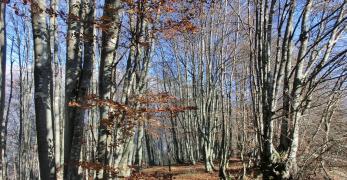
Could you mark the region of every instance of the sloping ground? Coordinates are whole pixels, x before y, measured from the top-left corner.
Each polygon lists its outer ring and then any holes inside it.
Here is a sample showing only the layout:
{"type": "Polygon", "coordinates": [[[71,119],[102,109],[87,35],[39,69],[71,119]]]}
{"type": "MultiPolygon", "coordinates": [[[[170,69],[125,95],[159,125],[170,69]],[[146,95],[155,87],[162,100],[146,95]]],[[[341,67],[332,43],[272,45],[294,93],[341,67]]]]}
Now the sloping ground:
{"type": "Polygon", "coordinates": [[[347,179],[347,173],[346,169],[339,168],[335,168],[333,169],[328,172],[330,177],[330,178],[338,180],[339,179],[347,179]]]}
{"type": "MultiPolygon", "coordinates": [[[[139,173],[134,173],[132,177],[128,180],[155,180],[160,179],[164,180],[168,179],[187,180],[217,180],[219,179],[218,175],[218,171],[210,173],[205,172],[204,166],[202,163],[198,163],[194,165],[177,165],[171,166],[171,169],[169,169],[169,166],[157,166],[144,169],[139,173]]],[[[228,171],[235,179],[241,175],[242,171],[242,163],[238,161],[234,161],[229,164],[228,171]]],[[[248,174],[249,179],[256,179],[256,177],[252,174],[248,174]]]]}
{"type": "MultiPolygon", "coordinates": [[[[206,173],[204,169],[204,165],[202,163],[198,163],[194,165],[177,165],[171,166],[171,171],[168,166],[159,166],[151,167],[143,169],[140,173],[134,173],[132,177],[126,179],[130,180],[169,180],[173,179],[180,180],[219,180],[218,174],[218,170],[212,173],[206,173]]],[[[231,175],[231,179],[237,179],[241,176],[242,172],[242,164],[239,162],[233,162],[229,164],[228,173],[231,175]]],[[[347,174],[344,168],[335,168],[328,171],[330,179],[335,180],[342,180],[347,179],[347,174]]],[[[248,173],[246,179],[252,180],[261,179],[261,175],[259,175],[258,170],[248,170],[248,173]]],[[[320,173],[322,174],[318,174],[304,178],[307,179],[322,180],[327,179],[326,176],[322,176],[323,172],[320,173]]]]}
{"type": "Polygon", "coordinates": [[[199,163],[200,164],[192,165],[176,165],[171,167],[171,171],[170,171],[168,166],[161,166],[148,168],[143,170],[139,173],[134,175],[131,179],[162,179],[170,179],[191,180],[195,179],[208,180],[218,180],[218,172],[209,173],[205,173],[203,164],[199,163]]]}

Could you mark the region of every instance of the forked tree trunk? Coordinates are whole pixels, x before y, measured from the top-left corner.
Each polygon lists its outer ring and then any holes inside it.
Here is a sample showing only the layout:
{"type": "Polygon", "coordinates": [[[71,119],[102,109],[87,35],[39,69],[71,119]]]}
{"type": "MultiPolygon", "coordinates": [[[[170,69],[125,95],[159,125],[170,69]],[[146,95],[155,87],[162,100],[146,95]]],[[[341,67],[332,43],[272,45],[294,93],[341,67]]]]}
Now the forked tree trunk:
{"type": "Polygon", "coordinates": [[[291,130],[290,137],[291,138],[290,145],[290,149],[288,155],[288,157],[284,171],[281,174],[283,179],[296,178],[297,170],[297,162],[296,158],[299,144],[299,127],[302,116],[303,108],[302,104],[303,96],[302,90],[303,88],[303,71],[305,55],[308,43],[309,33],[308,35],[309,23],[308,23],[312,5],[312,0],[307,0],[306,3],[301,24],[301,31],[300,38],[301,44],[298,55],[294,78],[292,95],[293,101],[292,111],[293,113],[291,120],[293,129],[291,130]]]}

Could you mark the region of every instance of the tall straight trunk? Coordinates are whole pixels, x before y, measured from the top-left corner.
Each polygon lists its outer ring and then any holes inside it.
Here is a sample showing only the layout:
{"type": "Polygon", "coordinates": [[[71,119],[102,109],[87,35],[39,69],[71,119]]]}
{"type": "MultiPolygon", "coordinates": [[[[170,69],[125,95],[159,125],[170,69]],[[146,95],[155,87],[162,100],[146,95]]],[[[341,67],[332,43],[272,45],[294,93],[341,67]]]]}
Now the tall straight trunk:
{"type": "MultiPolygon", "coordinates": [[[[57,176],[57,179],[62,179],[63,173],[61,161],[61,141],[60,124],[62,120],[61,111],[60,112],[61,104],[61,85],[60,68],[58,56],[58,44],[57,39],[58,35],[57,30],[57,20],[55,15],[54,15],[50,17],[50,49],[52,61],[54,63],[53,70],[53,88],[52,92],[53,102],[52,107],[53,105],[53,115],[54,121],[53,125],[54,131],[55,158],[55,164],[57,176]]],[[[57,7],[59,3],[59,0],[51,0],[50,5],[54,13],[55,12],[57,11],[57,7]]]]}
{"type": "MultiPolygon", "coordinates": [[[[172,138],[173,138],[173,148],[175,151],[175,159],[177,163],[183,163],[183,156],[180,157],[180,150],[177,135],[177,120],[174,118],[173,113],[170,113],[170,118],[172,138]]],[[[180,98],[183,98],[182,89],[182,83],[181,72],[182,72],[181,68],[181,64],[179,61],[178,55],[176,51],[176,46],[175,49],[175,60],[177,68],[177,79],[179,87],[178,89],[178,93],[180,98]]],[[[167,88],[166,87],[165,80],[164,82],[164,91],[167,92],[168,92],[167,88]]],[[[171,88],[171,81],[169,84],[171,88]]],[[[164,78],[165,79],[165,74],[163,74],[164,78]]],[[[182,118],[184,118],[183,116],[182,118]]]]}
{"type": "Polygon", "coordinates": [[[34,2],[30,5],[39,11],[32,11],[32,22],[34,42],[34,55],[35,59],[34,70],[34,84],[35,88],[34,95],[36,124],[39,159],[40,173],[41,179],[55,179],[56,174],[55,167],[54,148],[53,127],[52,108],[51,106],[52,98],[50,95],[50,90],[52,81],[52,77],[51,60],[49,56],[49,34],[46,23],[46,14],[41,11],[46,8],[46,1],[42,0],[34,1],[34,2]]]}
{"type": "Polygon", "coordinates": [[[276,98],[273,94],[274,89],[273,76],[272,69],[270,61],[271,56],[272,28],[272,22],[276,0],[262,0],[257,2],[255,10],[256,15],[255,20],[256,31],[255,32],[255,40],[254,38],[256,53],[256,62],[254,63],[254,67],[256,75],[256,86],[258,93],[257,105],[261,116],[260,119],[260,130],[262,137],[260,147],[261,145],[261,157],[262,169],[264,178],[270,178],[275,176],[273,163],[274,155],[276,152],[273,146],[273,133],[274,127],[272,118],[273,118],[275,107],[276,105],[274,99],[276,98]]]}
{"type": "Polygon", "coordinates": [[[144,132],[145,142],[146,140],[145,144],[146,142],[146,149],[148,161],[148,165],[152,166],[155,165],[155,162],[153,154],[153,150],[151,144],[152,141],[151,140],[150,134],[149,134],[147,129],[145,129],[144,132]]]}
{"type": "MultiPolygon", "coordinates": [[[[221,40],[222,38],[221,46],[222,46],[220,54],[220,61],[222,70],[220,79],[221,93],[221,98],[220,102],[221,106],[221,111],[222,135],[220,155],[219,176],[219,177],[223,179],[227,179],[228,175],[226,171],[228,163],[229,155],[230,154],[228,150],[229,148],[228,144],[230,140],[229,135],[227,120],[225,110],[225,102],[224,104],[225,98],[225,92],[224,94],[225,88],[224,89],[225,79],[225,65],[223,61],[224,61],[224,53],[223,49],[224,41],[225,21],[226,11],[228,1],[226,0],[225,0],[223,13],[224,17],[223,20],[222,35],[221,40]]],[[[235,42],[235,48],[236,46],[238,34],[238,24],[237,26],[235,42]]],[[[234,53],[234,58],[236,55],[236,53],[234,53]]],[[[239,8],[239,4],[238,2],[238,6],[239,8]]],[[[235,50],[236,52],[236,47],[235,50]]]]}
{"type": "Polygon", "coordinates": [[[181,161],[179,154],[180,153],[179,148],[176,130],[177,123],[176,125],[175,120],[172,113],[170,113],[170,118],[171,128],[170,128],[172,135],[173,141],[173,145],[175,152],[175,156],[174,154],[176,162],[181,163],[182,163],[182,159],[181,161]]]}
{"type": "Polygon", "coordinates": [[[20,106],[19,111],[19,132],[18,141],[20,145],[19,144],[18,153],[18,173],[19,179],[21,179],[23,171],[22,165],[23,161],[23,157],[24,153],[23,153],[25,146],[25,142],[24,144],[23,137],[24,131],[23,131],[25,120],[26,120],[24,114],[25,116],[25,94],[24,87],[26,83],[25,84],[25,79],[23,78],[24,70],[24,63],[22,58],[21,47],[20,48],[21,41],[20,34],[17,26],[15,29],[17,37],[18,50],[18,54],[19,74],[19,97],[20,103],[19,101],[20,106]]]}
{"type": "Polygon", "coordinates": [[[3,124],[4,119],[3,118],[4,113],[5,97],[5,93],[6,63],[6,32],[5,21],[6,15],[5,17],[6,11],[6,3],[0,3],[0,85],[1,83],[0,92],[0,142],[0,171],[1,175],[0,178],[2,178],[3,170],[3,147],[4,149],[3,142],[3,137],[4,139],[3,133],[4,129],[3,124]]]}
{"type": "Polygon", "coordinates": [[[281,59],[284,66],[283,79],[283,88],[282,92],[283,98],[283,117],[281,123],[281,128],[280,141],[279,150],[282,151],[287,151],[289,147],[289,127],[288,122],[289,124],[290,102],[290,91],[289,87],[290,83],[289,81],[290,77],[289,76],[291,67],[292,49],[292,44],[291,39],[292,41],[293,25],[293,20],[294,12],[296,4],[296,0],[294,0],[290,2],[288,19],[283,41],[282,48],[281,59]]]}
{"type": "MultiPolygon", "coordinates": [[[[19,137],[18,142],[20,142],[20,145],[18,149],[18,173],[19,178],[25,177],[28,172],[28,167],[27,169],[28,161],[28,149],[30,142],[30,135],[29,131],[30,127],[29,114],[29,100],[32,93],[31,88],[31,82],[29,78],[28,63],[29,52],[30,46],[28,42],[31,36],[26,36],[24,47],[25,51],[22,56],[22,50],[20,46],[22,42],[18,29],[19,26],[15,26],[15,31],[17,36],[18,52],[19,76],[19,100],[20,98],[19,107],[19,137]]],[[[26,26],[24,26],[24,33],[26,33],[26,26]]]]}
{"type": "Polygon", "coordinates": [[[215,19],[213,12],[214,8],[215,7],[211,7],[210,14],[211,14],[206,23],[207,33],[202,37],[201,58],[205,58],[206,62],[205,67],[205,72],[201,72],[202,80],[205,76],[205,87],[201,82],[201,95],[203,95],[201,103],[202,114],[202,118],[204,133],[203,131],[204,137],[204,158],[205,170],[208,172],[212,172],[214,168],[212,162],[213,158],[211,155],[213,152],[213,130],[214,132],[213,123],[215,120],[215,115],[211,112],[214,108],[214,95],[213,97],[215,91],[213,85],[213,78],[212,80],[213,72],[213,64],[212,60],[211,49],[213,48],[212,37],[215,35],[213,29],[213,23],[215,19]]]}
{"type": "MultiPolygon", "coordinates": [[[[63,151],[64,151],[63,159],[64,169],[64,178],[69,179],[70,174],[72,177],[77,170],[76,163],[78,162],[71,162],[70,158],[71,158],[72,154],[71,150],[73,145],[73,141],[75,125],[79,123],[75,120],[75,114],[77,110],[78,112],[78,107],[70,107],[69,104],[72,101],[77,101],[78,86],[78,82],[81,72],[80,36],[82,32],[81,31],[81,21],[75,17],[80,17],[82,13],[82,4],[81,0],[70,0],[69,3],[69,13],[67,39],[67,53],[65,81],[65,108],[64,147],[63,151]]],[[[71,159],[75,160],[75,158],[71,159]]]]}
{"type": "Polygon", "coordinates": [[[138,134],[137,139],[135,160],[135,164],[137,167],[137,171],[138,171],[142,168],[143,158],[143,153],[144,137],[144,123],[142,122],[140,122],[138,129],[138,134]]]}
{"type": "Polygon", "coordinates": [[[241,128],[242,126],[241,144],[241,151],[240,156],[243,166],[243,172],[242,176],[245,177],[246,177],[247,172],[247,168],[245,156],[245,149],[247,138],[247,122],[246,97],[247,88],[246,85],[246,79],[245,81],[247,74],[247,68],[246,64],[243,65],[242,74],[242,79],[244,79],[240,88],[241,90],[241,100],[242,118],[242,123],[241,128]],[[244,72],[245,70],[246,72],[244,72]]]}
{"type": "Polygon", "coordinates": [[[293,112],[291,122],[292,120],[292,129],[290,134],[291,140],[290,145],[290,149],[286,166],[285,172],[283,172],[283,178],[295,178],[297,171],[297,166],[296,157],[299,144],[299,124],[302,117],[302,105],[303,95],[302,91],[303,87],[303,71],[305,55],[307,48],[309,35],[308,32],[309,24],[308,26],[309,17],[311,12],[312,4],[312,0],[307,0],[306,3],[301,24],[301,29],[300,40],[301,44],[298,55],[294,78],[292,96],[293,100],[292,111],[293,112]]]}
{"type": "MultiPolygon", "coordinates": [[[[112,99],[111,95],[112,85],[112,75],[114,58],[116,54],[117,46],[118,42],[119,22],[119,17],[118,13],[120,4],[119,0],[106,0],[104,7],[104,16],[110,17],[109,19],[105,19],[103,23],[110,25],[111,26],[107,30],[103,31],[102,38],[102,46],[100,63],[99,78],[99,95],[101,99],[105,100],[112,99]]],[[[111,132],[107,126],[106,122],[110,120],[108,115],[109,111],[109,107],[101,106],[100,109],[100,123],[98,139],[97,152],[97,158],[99,163],[103,165],[108,165],[110,157],[110,148],[111,132]]],[[[106,179],[107,174],[104,169],[100,169],[97,173],[97,179],[106,179]]]]}
{"type": "MultiPolygon", "coordinates": [[[[77,57],[82,58],[80,63],[83,63],[81,71],[78,77],[76,77],[75,87],[77,90],[73,95],[75,101],[84,104],[87,93],[91,84],[94,58],[94,41],[93,34],[94,28],[93,24],[94,20],[94,1],[90,1],[84,2],[79,5],[84,7],[82,9],[81,6],[79,10],[82,15],[83,23],[81,28],[83,29],[84,40],[83,44],[84,48],[77,53],[84,53],[77,57]]],[[[72,127],[71,138],[71,144],[69,148],[69,157],[65,157],[69,162],[66,169],[65,178],[68,179],[81,179],[83,174],[79,172],[79,168],[78,163],[80,159],[81,152],[83,139],[84,123],[85,110],[81,108],[75,107],[73,112],[71,112],[70,121],[73,121],[72,127]]],[[[79,41],[77,39],[76,43],[79,41]]]]}
{"type": "MultiPolygon", "coordinates": [[[[133,35],[131,39],[132,45],[131,45],[126,66],[126,76],[124,81],[122,102],[130,106],[135,109],[137,109],[141,106],[136,102],[132,104],[129,100],[132,96],[141,95],[146,85],[146,75],[148,70],[148,66],[153,46],[152,37],[150,33],[148,33],[148,26],[144,20],[143,14],[139,13],[129,18],[130,29],[133,35]],[[150,44],[146,48],[142,48],[139,43],[142,39],[150,44]]],[[[132,165],[133,154],[134,150],[134,136],[130,134],[130,137],[126,137],[127,141],[123,146],[120,156],[121,158],[118,164],[120,170],[119,175],[126,177],[130,176],[131,172],[129,165],[132,165]]],[[[139,12],[144,11],[144,2],[138,1],[136,7],[139,12]]],[[[121,137],[125,136],[125,134],[120,134],[121,137]]]]}
{"type": "MultiPolygon", "coordinates": [[[[130,30],[132,35],[131,40],[131,45],[128,57],[126,64],[126,72],[124,81],[122,98],[122,102],[128,105],[137,110],[140,108],[140,104],[137,102],[131,102],[130,100],[132,96],[140,96],[148,85],[146,77],[148,71],[150,59],[153,51],[154,44],[153,39],[153,35],[150,27],[145,19],[144,14],[140,13],[136,13],[135,15],[131,15],[129,22],[130,26],[130,30]],[[143,41],[148,43],[148,46],[142,47],[139,43],[143,41]]],[[[133,155],[135,150],[134,139],[134,135],[127,136],[123,133],[119,133],[119,137],[125,138],[127,139],[126,143],[122,144],[122,149],[119,155],[121,157],[119,163],[115,164],[120,168],[119,175],[126,177],[130,176],[131,172],[131,168],[128,166],[132,165],[133,159],[133,155]]],[[[138,12],[142,12],[145,10],[146,2],[138,1],[136,4],[136,9],[138,12]]],[[[122,120],[128,121],[124,116],[122,120]]]]}
{"type": "Polygon", "coordinates": [[[6,149],[7,143],[7,136],[8,132],[7,129],[9,118],[10,111],[13,93],[13,65],[14,63],[13,56],[14,38],[12,38],[12,41],[10,55],[11,60],[10,61],[10,90],[8,100],[6,113],[5,120],[3,128],[3,139],[2,148],[3,146],[2,150],[1,148],[3,157],[2,165],[3,169],[2,174],[2,178],[5,179],[7,178],[7,153],[6,149]]]}

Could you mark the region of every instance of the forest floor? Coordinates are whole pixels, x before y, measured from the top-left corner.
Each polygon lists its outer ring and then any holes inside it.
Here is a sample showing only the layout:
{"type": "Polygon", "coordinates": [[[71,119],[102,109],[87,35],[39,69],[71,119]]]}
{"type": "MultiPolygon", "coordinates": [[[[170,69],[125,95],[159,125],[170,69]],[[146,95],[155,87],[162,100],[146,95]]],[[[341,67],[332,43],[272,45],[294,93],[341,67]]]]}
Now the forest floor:
{"type": "MultiPolygon", "coordinates": [[[[217,180],[219,179],[218,175],[218,171],[213,171],[215,172],[209,173],[205,172],[204,164],[200,162],[193,165],[172,165],[171,168],[168,166],[155,166],[143,169],[138,173],[136,173],[129,179],[134,180],[142,179],[145,180],[155,180],[160,179],[165,180],[169,179],[186,180],[217,180]]],[[[243,169],[241,160],[236,159],[232,159],[229,164],[228,172],[233,178],[231,179],[237,179],[242,173],[242,169],[243,169]]],[[[257,179],[254,170],[251,174],[247,174],[249,179],[257,179]]]]}
{"type": "MultiPolygon", "coordinates": [[[[133,173],[132,177],[128,178],[128,180],[169,180],[173,179],[180,180],[218,180],[219,178],[218,173],[220,172],[216,171],[209,173],[205,172],[205,168],[203,163],[199,162],[194,165],[188,164],[172,165],[171,167],[167,166],[156,166],[148,167],[143,169],[138,173],[133,173]]],[[[228,174],[231,175],[231,179],[239,179],[243,172],[243,168],[242,163],[240,159],[230,159],[229,164],[228,174]]],[[[347,179],[347,172],[345,168],[332,168],[329,172],[329,179],[338,180],[347,179]]],[[[261,174],[259,169],[248,169],[247,171],[246,180],[253,180],[262,179],[261,174]]],[[[319,174],[310,177],[307,179],[322,180],[327,179],[326,176],[322,176],[319,174]]],[[[217,166],[217,162],[215,165],[217,166]]]]}

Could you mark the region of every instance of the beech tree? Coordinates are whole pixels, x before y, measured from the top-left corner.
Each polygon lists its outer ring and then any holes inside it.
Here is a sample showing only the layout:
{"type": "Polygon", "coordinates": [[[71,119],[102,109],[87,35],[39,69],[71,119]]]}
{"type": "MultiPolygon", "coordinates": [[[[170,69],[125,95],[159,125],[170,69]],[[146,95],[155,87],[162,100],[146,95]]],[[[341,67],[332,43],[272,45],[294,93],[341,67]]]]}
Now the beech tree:
{"type": "MultiPolygon", "coordinates": [[[[118,39],[120,30],[120,24],[119,26],[120,19],[119,15],[120,5],[120,1],[116,0],[117,1],[106,1],[104,7],[104,23],[109,27],[103,33],[102,39],[101,50],[100,68],[99,75],[99,89],[100,97],[105,100],[112,99],[111,95],[112,89],[112,74],[114,61],[116,60],[116,51],[118,43],[118,39]]],[[[98,138],[97,153],[98,151],[98,162],[104,165],[109,165],[109,161],[111,156],[110,148],[111,138],[111,133],[107,126],[107,123],[102,122],[108,121],[109,115],[109,109],[106,107],[100,107],[100,126],[98,138]]],[[[102,169],[98,172],[97,179],[103,179],[107,177],[107,173],[104,172],[104,169],[102,169]]]]}
{"type": "Polygon", "coordinates": [[[34,68],[34,74],[35,90],[34,94],[35,100],[35,109],[37,133],[37,137],[39,157],[40,173],[41,179],[54,179],[56,175],[55,167],[54,152],[54,144],[52,108],[52,99],[50,91],[52,90],[52,68],[51,61],[49,57],[49,33],[48,28],[46,22],[46,17],[47,15],[44,11],[46,5],[46,1],[35,1],[31,3],[32,12],[32,22],[34,42],[34,55],[35,59],[34,68]]]}
{"type": "Polygon", "coordinates": [[[345,2],[336,4],[330,11],[323,11],[316,23],[310,23],[314,17],[310,16],[313,6],[313,1],[308,0],[303,3],[303,7],[298,10],[296,1],[290,1],[283,12],[279,11],[277,42],[275,48],[272,47],[273,35],[274,17],[276,1],[267,2],[259,1],[255,8],[256,17],[254,47],[254,52],[252,62],[253,79],[254,95],[256,99],[256,110],[255,114],[260,114],[258,127],[262,136],[261,143],[262,168],[265,177],[276,177],[284,179],[291,178],[296,178],[297,172],[297,154],[299,146],[299,139],[300,133],[299,128],[304,114],[308,109],[312,99],[311,92],[328,76],[333,74],[338,68],[333,70],[324,69],[323,66],[329,66],[344,60],[345,50],[330,56],[331,48],[336,42],[343,29],[340,25],[343,21],[342,16],[345,6],[345,2]],[[283,113],[281,127],[280,142],[277,149],[274,144],[274,118],[276,118],[280,88],[282,89],[283,104],[282,111],[283,113]],[[335,15],[334,24],[328,28],[323,28],[332,15],[335,15]],[[300,44],[294,52],[293,45],[295,41],[300,44]],[[276,50],[274,61],[271,58],[272,49],[276,50]],[[315,83],[311,82],[311,77],[319,78],[315,83]],[[322,55],[315,53],[317,49],[324,52],[322,55]],[[301,14],[298,18],[294,15],[297,11],[301,14]],[[285,27],[283,39],[281,39],[283,30],[281,29],[285,27]],[[300,29],[298,35],[294,34],[297,29],[300,29]],[[289,13],[287,16],[281,13],[289,13]],[[275,62],[273,67],[271,62],[275,62]],[[325,75],[320,76],[320,72],[325,75]]]}
{"type": "MultiPolygon", "coordinates": [[[[6,34],[5,21],[6,15],[5,17],[6,11],[6,4],[1,2],[0,7],[0,56],[1,60],[0,75],[1,90],[0,95],[0,103],[1,107],[4,107],[5,103],[5,94],[6,64],[6,34]]],[[[0,170],[3,174],[3,159],[4,161],[3,153],[4,143],[3,137],[4,139],[4,132],[3,134],[4,128],[4,124],[3,126],[4,120],[4,108],[0,108],[0,140],[1,144],[0,155],[0,170]]],[[[1,177],[2,179],[2,175],[1,173],[1,177]]]]}
{"type": "Polygon", "coordinates": [[[334,1],[306,0],[224,0],[220,1],[152,0],[108,0],[104,2],[91,0],[49,1],[3,0],[0,5],[0,133],[0,163],[1,179],[117,179],[125,178],[146,179],[163,177],[177,178],[177,169],[198,167],[197,172],[221,179],[301,179],[340,178],[347,160],[345,131],[347,62],[346,35],[346,2],[342,0],[334,1]],[[163,171],[167,165],[168,172],[147,173],[155,168],[163,171]]]}
{"type": "Polygon", "coordinates": [[[65,129],[64,140],[65,144],[64,148],[65,152],[64,156],[64,161],[66,165],[64,176],[67,179],[71,179],[82,178],[78,170],[78,166],[82,146],[85,110],[71,105],[72,102],[79,102],[83,100],[87,94],[90,85],[93,70],[92,67],[94,59],[93,39],[94,39],[93,35],[94,9],[94,2],[92,1],[87,2],[75,1],[70,1],[70,7],[71,11],[69,16],[68,41],[67,39],[68,48],[70,48],[67,53],[67,58],[68,62],[66,65],[66,94],[67,100],[65,106],[66,106],[65,129]]]}

